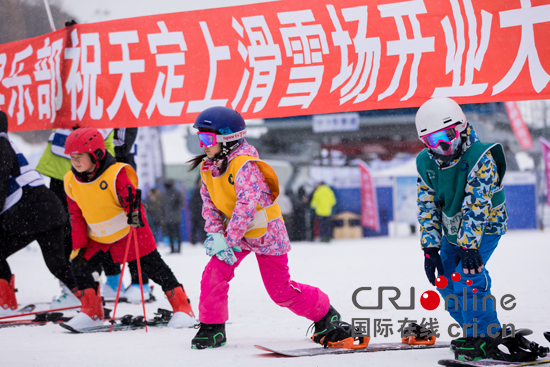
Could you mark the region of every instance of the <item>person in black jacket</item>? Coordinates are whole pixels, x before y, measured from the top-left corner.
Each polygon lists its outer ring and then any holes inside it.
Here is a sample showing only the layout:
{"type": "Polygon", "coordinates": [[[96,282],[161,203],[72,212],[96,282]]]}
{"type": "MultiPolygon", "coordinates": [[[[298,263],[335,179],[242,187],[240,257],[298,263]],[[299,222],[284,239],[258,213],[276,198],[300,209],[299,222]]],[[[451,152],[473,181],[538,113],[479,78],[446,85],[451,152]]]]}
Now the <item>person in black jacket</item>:
{"type": "Polygon", "coordinates": [[[0,215],[0,315],[16,314],[17,304],[15,293],[14,277],[6,259],[36,239],[40,247],[46,264],[51,273],[66,285],[70,290],[76,290],[76,284],[73,278],[69,262],[64,253],[64,227],[67,220],[67,214],[57,196],[45,186],[42,178],[39,173],[31,169],[26,159],[9,139],[7,134],[8,126],[7,115],[0,110],[0,207],[2,211],[0,215]]]}
{"type": "Polygon", "coordinates": [[[200,190],[202,183],[200,176],[196,183],[195,188],[191,196],[189,204],[189,208],[191,220],[191,233],[190,240],[193,245],[197,243],[202,244],[206,239],[206,233],[204,229],[205,225],[205,220],[202,215],[203,201],[200,192],[200,190]]]}
{"type": "Polygon", "coordinates": [[[118,128],[114,129],[114,133],[115,157],[118,162],[130,164],[137,172],[137,167],[134,159],[136,152],[136,146],[135,142],[137,137],[138,132],[138,128],[118,128]]]}
{"type": "Polygon", "coordinates": [[[174,188],[174,180],[166,180],[164,184],[166,190],[161,197],[163,220],[163,233],[169,238],[171,249],[171,253],[179,253],[181,244],[181,233],[180,229],[181,223],[181,215],[183,207],[183,202],[182,193],[178,190],[174,188]]]}

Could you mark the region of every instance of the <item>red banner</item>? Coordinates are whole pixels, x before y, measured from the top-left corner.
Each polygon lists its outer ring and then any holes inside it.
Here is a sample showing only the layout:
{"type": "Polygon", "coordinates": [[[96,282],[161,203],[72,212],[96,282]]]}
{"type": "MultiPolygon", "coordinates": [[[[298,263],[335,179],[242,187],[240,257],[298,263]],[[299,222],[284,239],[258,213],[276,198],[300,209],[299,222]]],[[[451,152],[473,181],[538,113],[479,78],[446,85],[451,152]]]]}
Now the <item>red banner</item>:
{"type": "Polygon", "coordinates": [[[36,38],[0,45],[0,108],[9,114],[11,131],[80,126],[109,127],[128,127],[191,123],[200,111],[215,105],[232,107],[248,118],[264,118],[419,106],[431,96],[450,96],[462,103],[550,99],[550,61],[550,0],[421,0],[405,1],[371,0],[366,6],[363,0],[304,1],[285,1],[151,16],[73,26],[36,38]]]}
{"type": "Polygon", "coordinates": [[[516,102],[504,102],[505,108],[509,117],[512,129],[521,147],[526,150],[533,148],[533,144],[531,136],[527,126],[524,121],[516,102]]]}
{"type": "Polygon", "coordinates": [[[542,153],[544,161],[545,169],[545,177],[547,196],[547,205],[550,205],[550,142],[543,138],[539,138],[541,145],[542,149],[542,153]]]}
{"type": "Polygon", "coordinates": [[[371,173],[367,164],[363,162],[359,162],[358,166],[360,170],[361,190],[361,226],[375,230],[376,232],[380,232],[380,226],[376,192],[371,173]]]}

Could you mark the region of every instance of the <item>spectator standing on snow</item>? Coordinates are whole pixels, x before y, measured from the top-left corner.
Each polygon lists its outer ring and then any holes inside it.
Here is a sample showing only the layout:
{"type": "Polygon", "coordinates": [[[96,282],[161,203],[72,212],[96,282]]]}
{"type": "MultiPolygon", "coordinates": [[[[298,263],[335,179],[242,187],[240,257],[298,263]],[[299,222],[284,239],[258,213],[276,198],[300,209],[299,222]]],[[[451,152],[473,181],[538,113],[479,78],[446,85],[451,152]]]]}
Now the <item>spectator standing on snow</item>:
{"type": "Polygon", "coordinates": [[[202,215],[202,211],[203,203],[202,198],[200,193],[201,183],[200,176],[195,185],[195,188],[191,196],[189,203],[189,210],[191,218],[191,234],[190,238],[191,244],[202,243],[206,240],[206,233],[204,229],[205,225],[205,221],[202,215]]]}
{"type": "Polygon", "coordinates": [[[334,193],[330,187],[323,182],[320,182],[314,191],[310,205],[315,211],[315,215],[318,217],[319,221],[320,233],[322,242],[330,242],[332,238],[332,210],[336,203],[336,199],[334,193]]]}
{"type": "Polygon", "coordinates": [[[169,240],[171,249],[171,253],[179,253],[181,249],[181,221],[183,206],[183,202],[182,193],[174,187],[174,180],[166,180],[164,184],[165,190],[161,197],[161,201],[163,224],[163,234],[167,236],[169,240]]]}

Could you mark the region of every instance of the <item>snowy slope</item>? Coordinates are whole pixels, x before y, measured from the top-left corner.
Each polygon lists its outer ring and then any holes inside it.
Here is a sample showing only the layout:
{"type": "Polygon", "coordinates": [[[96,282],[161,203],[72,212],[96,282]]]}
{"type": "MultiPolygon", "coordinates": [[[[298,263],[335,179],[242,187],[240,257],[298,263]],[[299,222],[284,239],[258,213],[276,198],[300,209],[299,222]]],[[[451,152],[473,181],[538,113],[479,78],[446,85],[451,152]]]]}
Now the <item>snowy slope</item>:
{"type": "MultiPolygon", "coordinates": [[[[56,325],[0,329],[0,366],[7,366],[186,366],[328,366],[403,366],[405,361],[407,367],[434,366],[439,358],[453,358],[447,349],[296,358],[275,358],[254,348],[253,344],[262,344],[282,349],[310,347],[315,345],[305,337],[309,322],[272,303],[263,287],[255,259],[250,255],[237,270],[230,291],[230,322],[227,326],[228,344],[222,348],[198,351],[190,349],[190,341],[197,330],[149,329],[148,334],[143,330],[105,334],[73,335],[56,325]]],[[[326,244],[302,242],[294,244],[289,256],[291,274],[294,280],[318,286],[330,295],[332,303],[348,322],[351,318],[392,319],[394,335],[388,338],[378,337],[372,339],[371,343],[397,341],[397,320],[405,318],[437,317],[440,326],[441,340],[450,340],[446,328],[453,322],[441,305],[434,311],[425,311],[417,301],[423,292],[432,288],[425,278],[422,258],[417,237],[387,237],[377,239],[341,240],[326,244]],[[415,287],[416,307],[414,311],[395,310],[386,300],[382,310],[370,311],[356,309],[351,300],[352,292],[359,287],[371,287],[375,289],[381,286],[397,286],[403,291],[399,304],[407,304],[410,287],[415,287]]],[[[497,309],[501,321],[536,330],[532,340],[546,344],[541,332],[550,329],[547,319],[550,286],[548,276],[549,233],[538,231],[515,231],[504,236],[488,267],[493,277],[493,293],[499,301],[504,294],[514,294],[517,305],[513,311],[503,311],[499,304],[497,309]]],[[[59,291],[57,282],[47,270],[37,245],[32,245],[9,258],[10,265],[16,276],[16,286],[19,290],[18,301],[22,304],[48,300],[59,291]]],[[[185,287],[197,313],[201,273],[208,259],[202,247],[185,244],[181,255],[169,255],[164,247],[159,250],[185,287]]],[[[158,285],[154,291],[159,301],[147,305],[147,314],[151,316],[158,307],[170,308],[158,285]]],[[[117,313],[120,317],[126,313],[140,314],[141,305],[121,305],[117,313]]],[[[375,298],[368,294],[358,300],[367,305],[375,305],[375,298]]]]}

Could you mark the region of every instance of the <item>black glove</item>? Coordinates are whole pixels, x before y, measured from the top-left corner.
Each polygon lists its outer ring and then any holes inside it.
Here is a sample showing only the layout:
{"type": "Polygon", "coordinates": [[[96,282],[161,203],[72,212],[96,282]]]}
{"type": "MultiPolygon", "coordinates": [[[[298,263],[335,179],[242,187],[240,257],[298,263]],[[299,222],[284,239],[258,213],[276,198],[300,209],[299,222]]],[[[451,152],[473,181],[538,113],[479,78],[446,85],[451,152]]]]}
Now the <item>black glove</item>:
{"type": "Polygon", "coordinates": [[[480,273],[484,266],[482,258],[477,249],[468,249],[460,247],[455,256],[455,266],[457,266],[462,259],[462,266],[464,274],[471,274],[480,273]]]}
{"type": "Polygon", "coordinates": [[[132,212],[127,214],[128,220],[128,224],[133,227],[135,228],[144,227],[144,224],[142,220],[141,222],[140,214],[138,211],[134,211],[132,212]]]}
{"type": "Polygon", "coordinates": [[[72,262],[75,260],[78,265],[78,266],[82,266],[84,259],[84,254],[86,250],[86,247],[82,247],[84,248],[77,249],[73,249],[70,255],[69,261],[72,262]]]}
{"type": "Polygon", "coordinates": [[[439,254],[439,248],[423,248],[425,261],[424,266],[427,277],[430,283],[435,286],[435,271],[437,267],[438,274],[441,275],[444,273],[442,261],[439,254]]]}

